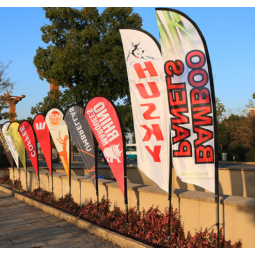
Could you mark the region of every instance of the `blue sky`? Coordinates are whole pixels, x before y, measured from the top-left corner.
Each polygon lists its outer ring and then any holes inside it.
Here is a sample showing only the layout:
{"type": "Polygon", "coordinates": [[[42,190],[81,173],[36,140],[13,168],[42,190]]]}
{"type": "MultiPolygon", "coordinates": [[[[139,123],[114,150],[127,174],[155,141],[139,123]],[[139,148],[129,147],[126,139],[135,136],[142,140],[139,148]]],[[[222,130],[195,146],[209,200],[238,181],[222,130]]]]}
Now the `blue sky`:
{"type": "MultiPolygon", "coordinates": [[[[205,37],[209,51],[214,79],[216,97],[218,97],[228,110],[228,108],[235,112],[239,109],[244,109],[255,90],[255,85],[253,80],[255,69],[254,56],[255,34],[254,30],[255,18],[255,8],[199,8],[173,7],[183,12],[195,21],[205,37]]],[[[26,7],[0,7],[1,40],[0,41],[0,61],[6,63],[10,60],[14,61],[7,70],[8,75],[16,84],[13,91],[13,95],[19,96],[23,94],[27,96],[17,106],[16,110],[18,115],[18,119],[33,117],[30,113],[31,107],[43,100],[49,90],[49,84],[45,81],[40,80],[33,63],[33,59],[39,46],[44,47],[48,46],[42,42],[40,28],[44,25],[49,23],[42,8],[36,7],[32,8],[26,7]]],[[[146,30],[159,40],[158,30],[155,15],[155,7],[135,7],[133,11],[139,13],[143,20],[143,29],[146,30]]],[[[99,9],[100,13],[104,8],[100,7],[99,9]]],[[[0,121],[1,124],[6,121],[0,121]]]]}

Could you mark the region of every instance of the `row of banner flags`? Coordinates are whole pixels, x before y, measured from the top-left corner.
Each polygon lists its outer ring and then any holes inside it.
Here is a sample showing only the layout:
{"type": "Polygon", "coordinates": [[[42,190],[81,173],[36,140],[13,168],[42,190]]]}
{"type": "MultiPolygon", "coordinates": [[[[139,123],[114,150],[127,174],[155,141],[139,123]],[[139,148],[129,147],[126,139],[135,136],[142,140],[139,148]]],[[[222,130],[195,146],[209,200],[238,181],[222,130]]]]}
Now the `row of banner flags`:
{"type": "MultiPolygon", "coordinates": [[[[136,140],[138,168],[161,188],[171,195],[172,178],[172,163],[179,178],[184,182],[194,184],[204,188],[218,195],[218,182],[216,117],[215,98],[211,67],[207,46],[204,37],[194,21],[181,12],[171,9],[161,9],[156,9],[156,18],[158,26],[161,46],[151,34],[141,29],[127,27],[119,29],[123,45],[128,76],[136,140]]],[[[97,141],[100,146],[118,183],[127,205],[126,178],[126,165],[125,144],[122,127],[117,113],[113,104],[107,98],[98,96],[90,99],[86,106],[73,105],[67,109],[65,114],[60,110],[56,108],[51,109],[45,116],[39,115],[34,118],[33,128],[26,120],[20,124],[16,123],[5,123],[1,129],[1,139],[11,165],[10,155],[12,155],[18,167],[18,155],[26,170],[25,155],[25,148],[38,175],[39,173],[35,134],[42,149],[45,159],[52,175],[50,134],[54,142],[67,174],[70,180],[70,132],[87,168],[93,183],[97,189],[97,175],[95,167],[97,141]]]]}
{"type": "Polygon", "coordinates": [[[124,50],[129,81],[137,149],[138,167],[162,189],[169,192],[169,167],[172,160],[178,177],[184,182],[194,184],[215,193],[215,164],[216,160],[215,131],[216,118],[215,107],[215,100],[212,76],[209,56],[206,44],[202,34],[195,23],[184,14],[172,9],[156,9],[156,15],[160,36],[161,47],[154,37],[144,30],[133,28],[124,28],[120,30],[124,50]]]}

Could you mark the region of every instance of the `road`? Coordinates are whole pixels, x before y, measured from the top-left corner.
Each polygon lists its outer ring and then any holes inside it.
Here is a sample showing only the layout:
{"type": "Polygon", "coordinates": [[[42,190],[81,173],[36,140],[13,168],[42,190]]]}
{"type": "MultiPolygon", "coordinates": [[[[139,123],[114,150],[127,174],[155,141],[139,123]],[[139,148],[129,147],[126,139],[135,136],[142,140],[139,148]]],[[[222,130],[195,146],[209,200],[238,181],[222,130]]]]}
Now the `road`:
{"type": "MultiPolygon", "coordinates": [[[[231,162],[224,162],[220,161],[218,165],[220,169],[225,169],[223,168],[237,170],[243,169],[246,170],[255,170],[255,161],[254,163],[250,162],[247,164],[248,163],[236,162],[237,163],[231,162]]],[[[78,168],[84,168],[84,164],[80,156],[74,156],[74,160],[75,161],[71,162],[71,167],[78,168]]],[[[137,167],[137,160],[126,160],[126,165],[128,166],[137,167]]],[[[45,161],[43,160],[39,160],[39,166],[42,167],[47,167],[47,165],[45,161]]],[[[54,163],[53,166],[54,168],[59,167],[63,167],[63,166],[60,160],[60,163],[54,163]]],[[[98,160],[98,166],[99,168],[107,166],[107,165],[98,160]]],[[[31,160],[27,159],[28,162],[31,162],[29,161],[31,160]]]]}

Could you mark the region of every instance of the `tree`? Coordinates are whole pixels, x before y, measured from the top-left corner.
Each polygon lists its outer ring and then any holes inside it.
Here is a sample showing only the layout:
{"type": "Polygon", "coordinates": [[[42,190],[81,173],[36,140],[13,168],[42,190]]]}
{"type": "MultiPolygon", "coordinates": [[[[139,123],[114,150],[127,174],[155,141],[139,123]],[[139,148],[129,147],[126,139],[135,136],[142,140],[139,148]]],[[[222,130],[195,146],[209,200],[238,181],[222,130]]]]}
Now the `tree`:
{"type": "Polygon", "coordinates": [[[127,104],[128,105],[120,105],[119,102],[116,106],[116,109],[120,117],[121,122],[123,127],[123,130],[125,134],[129,133],[133,133],[134,131],[133,117],[132,113],[132,109],[131,105],[127,104]]]}
{"type": "Polygon", "coordinates": [[[216,99],[216,112],[217,120],[221,121],[223,118],[223,113],[226,112],[225,107],[220,101],[220,100],[217,96],[216,99]]]}
{"type": "Polygon", "coordinates": [[[9,108],[8,103],[10,95],[15,84],[15,83],[12,82],[9,77],[7,77],[6,69],[9,67],[12,62],[13,61],[9,61],[9,63],[5,65],[5,64],[0,61],[0,93],[1,95],[4,91],[6,93],[0,97],[0,120],[7,119],[14,117],[16,117],[16,113],[12,114],[11,114],[8,112],[1,112],[5,109],[9,108]]]}
{"type": "Polygon", "coordinates": [[[16,119],[15,121],[19,123],[19,125],[22,121],[26,121],[29,122],[32,126],[33,124],[33,118],[31,117],[26,118],[28,119],[20,119],[22,120],[16,119]]]}
{"type": "Polygon", "coordinates": [[[54,82],[55,84],[64,88],[68,88],[65,92],[70,98],[74,98],[75,102],[83,104],[87,102],[90,97],[97,95],[106,95],[114,101],[126,98],[125,104],[130,103],[130,98],[126,67],[123,49],[120,35],[118,28],[126,26],[131,27],[142,27],[142,18],[137,14],[132,12],[133,8],[106,8],[100,16],[97,8],[86,7],[81,10],[73,8],[60,8],[44,8],[46,17],[50,20],[51,24],[42,27],[42,41],[50,45],[46,49],[39,47],[34,58],[34,63],[38,71],[40,79],[46,79],[49,83],[54,82]]]}
{"type": "Polygon", "coordinates": [[[66,109],[72,104],[76,101],[75,100],[74,96],[70,95],[67,90],[63,92],[59,91],[53,91],[55,90],[48,92],[48,94],[43,100],[43,102],[39,102],[35,107],[31,107],[31,109],[30,113],[33,115],[41,113],[41,114],[46,115],[46,114],[52,107],[56,107],[59,108],[64,111],[66,109]]]}
{"type": "Polygon", "coordinates": [[[220,122],[218,120],[217,124],[218,140],[218,144],[220,148],[221,153],[225,151],[230,142],[229,134],[228,132],[224,121],[220,122]]]}

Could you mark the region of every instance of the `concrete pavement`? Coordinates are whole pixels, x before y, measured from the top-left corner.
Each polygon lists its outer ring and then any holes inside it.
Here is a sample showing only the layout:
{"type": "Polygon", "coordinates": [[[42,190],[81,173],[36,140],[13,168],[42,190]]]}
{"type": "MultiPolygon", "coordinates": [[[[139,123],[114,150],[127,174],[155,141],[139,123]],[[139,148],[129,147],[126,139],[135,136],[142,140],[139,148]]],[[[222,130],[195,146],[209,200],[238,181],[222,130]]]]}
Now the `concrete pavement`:
{"type": "Polygon", "coordinates": [[[42,248],[118,248],[118,246],[86,231],[59,219],[19,200],[1,191],[0,192],[0,248],[24,248],[35,247],[42,248]]]}

